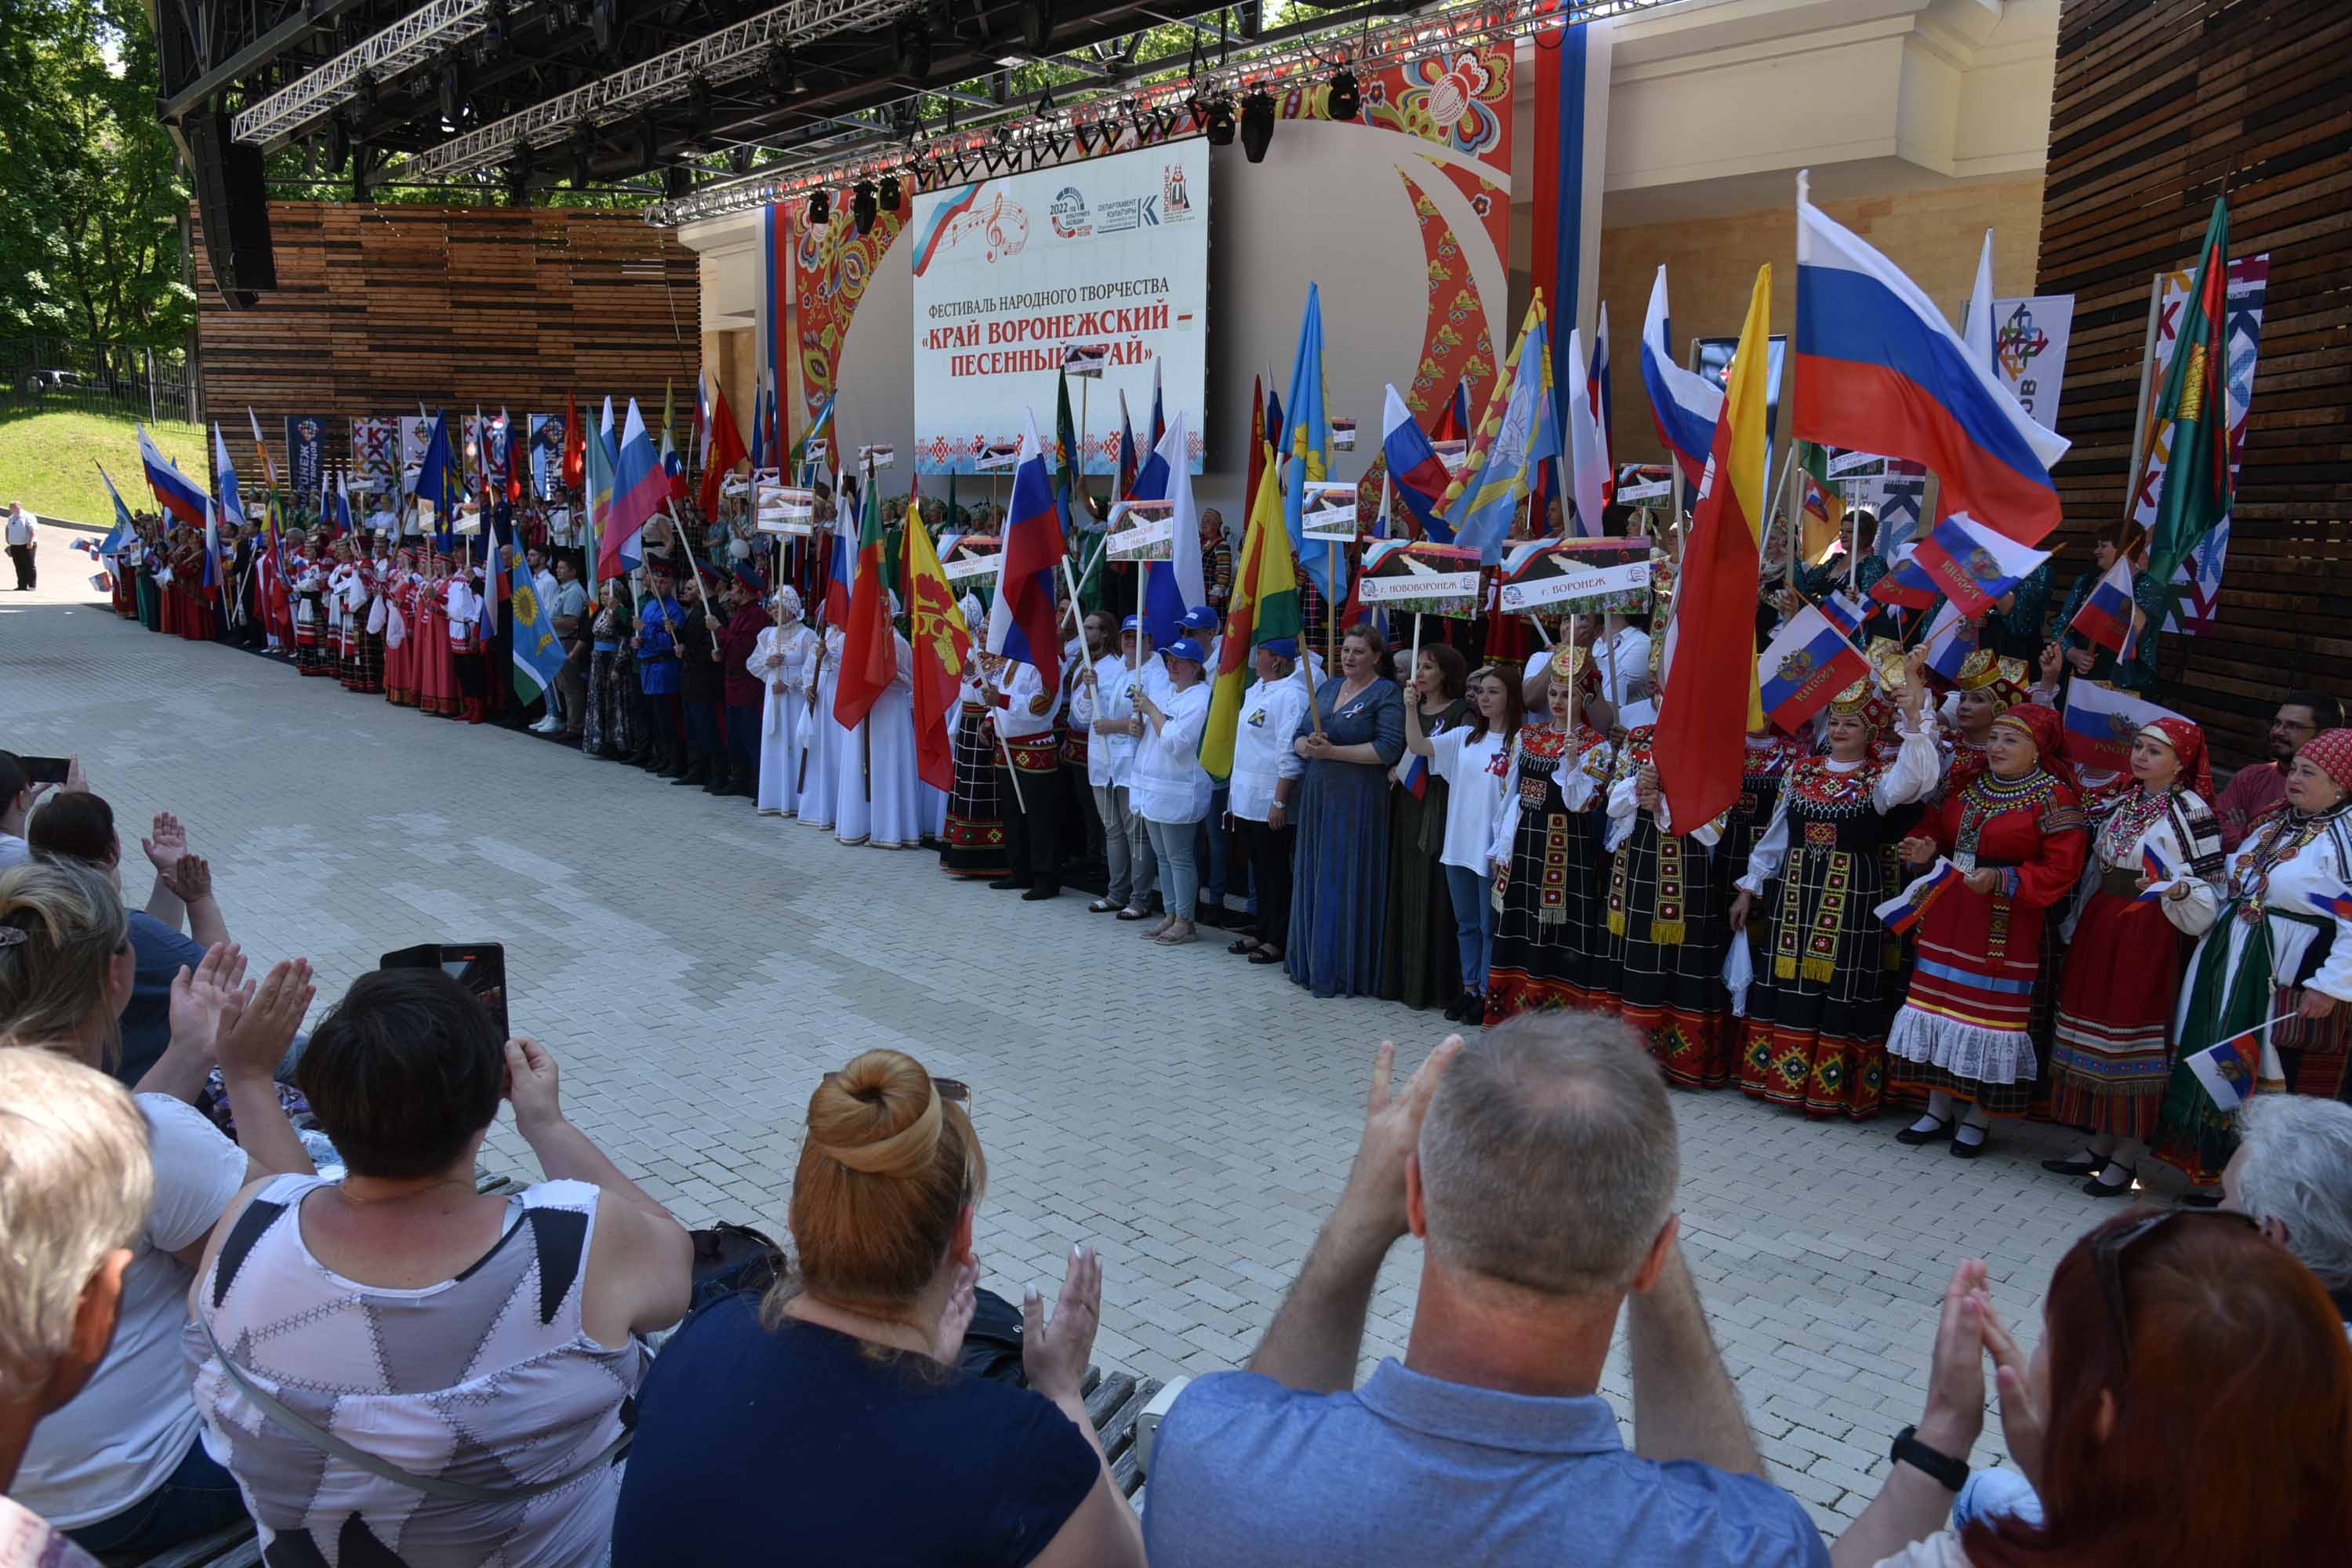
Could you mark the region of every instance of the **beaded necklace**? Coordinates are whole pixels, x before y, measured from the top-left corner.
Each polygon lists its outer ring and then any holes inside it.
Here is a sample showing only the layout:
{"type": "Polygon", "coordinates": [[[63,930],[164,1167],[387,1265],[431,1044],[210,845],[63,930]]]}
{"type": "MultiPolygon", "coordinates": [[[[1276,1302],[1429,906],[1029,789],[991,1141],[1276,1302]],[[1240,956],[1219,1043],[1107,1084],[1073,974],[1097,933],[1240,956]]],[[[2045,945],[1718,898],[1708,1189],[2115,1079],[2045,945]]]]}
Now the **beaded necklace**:
{"type": "Polygon", "coordinates": [[[2102,827],[2099,847],[2102,858],[2108,865],[2128,868],[2137,865],[2137,845],[2147,830],[2166,815],[2170,804],[2170,792],[2154,795],[2137,788],[2119,797],[2102,827]]]}
{"type": "Polygon", "coordinates": [[[1962,807],[1957,831],[1953,863],[1963,872],[1975,870],[1980,832],[1990,819],[2022,808],[2039,808],[2053,798],[2057,782],[2053,775],[2038,768],[2034,772],[2014,780],[2005,780],[1989,770],[1969,780],[1962,793],[1962,807]]]}
{"type": "Polygon", "coordinates": [[[2244,897],[2252,906],[2252,912],[2258,916],[2266,899],[2271,875],[2277,868],[2294,859],[2352,806],[2352,799],[2320,813],[2307,816],[2290,807],[2266,824],[2252,850],[2241,864],[2240,874],[2244,897]]]}

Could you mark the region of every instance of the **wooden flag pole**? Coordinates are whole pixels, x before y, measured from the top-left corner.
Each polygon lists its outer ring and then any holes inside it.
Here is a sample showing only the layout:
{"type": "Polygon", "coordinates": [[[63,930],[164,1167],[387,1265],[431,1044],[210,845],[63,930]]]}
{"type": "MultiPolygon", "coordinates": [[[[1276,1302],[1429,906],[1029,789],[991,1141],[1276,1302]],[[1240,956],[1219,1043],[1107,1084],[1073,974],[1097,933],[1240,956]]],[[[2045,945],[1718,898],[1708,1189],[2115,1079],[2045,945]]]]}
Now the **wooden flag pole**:
{"type": "Polygon", "coordinates": [[[713,619],[707,591],[701,574],[695,562],[686,529],[677,518],[672,502],[666,499],[665,506],[675,537],[685,555],[688,570],[693,575],[701,606],[706,617],[706,631],[710,636],[712,656],[715,660],[719,657],[720,647],[718,628],[713,619]]]}

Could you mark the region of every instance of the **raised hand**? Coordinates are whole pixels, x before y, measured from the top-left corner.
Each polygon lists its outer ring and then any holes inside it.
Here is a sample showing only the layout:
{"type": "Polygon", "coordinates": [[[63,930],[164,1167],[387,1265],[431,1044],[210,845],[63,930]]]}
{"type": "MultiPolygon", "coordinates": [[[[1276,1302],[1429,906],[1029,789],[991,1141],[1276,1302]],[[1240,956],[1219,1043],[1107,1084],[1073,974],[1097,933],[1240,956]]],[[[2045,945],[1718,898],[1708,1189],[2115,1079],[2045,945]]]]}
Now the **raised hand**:
{"type": "Polygon", "coordinates": [[[982,1267],[977,1254],[967,1254],[958,1269],[955,1283],[934,1332],[930,1352],[934,1360],[952,1367],[959,1362],[961,1345],[976,1311],[976,1288],[982,1267]]]}
{"type": "Polygon", "coordinates": [[[142,848],[155,869],[169,880],[181,858],[188,852],[184,827],[177,817],[168,811],[155,814],[150,837],[141,840],[142,848]]]}
{"type": "Polygon", "coordinates": [[[215,1057],[223,1033],[231,1026],[254,992],[244,981],[246,961],[236,943],[214,943],[194,969],[183,965],[172,983],[168,1007],[169,1049],[209,1060],[215,1057]]]}
{"type": "Polygon", "coordinates": [[[174,894],[190,906],[212,895],[213,880],[208,860],[200,856],[186,853],[180,860],[175,870],[167,874],[165,879],[174,894]]]}
{"type": "Polygon", "coordinates": [[[1034,1286],[1024,1295],[1023,1362],[1030,1386],[1049,1399],[1079,1396],[1099,1323],[1102,1269],[1097,1252],[1082,1245],[1073,1247],[1066,1276],[1050,1321],[1045,1319],[1043,1298],[1034,1286]]]}
{"type": "Polygon", "coordinates": [[[275,963],[257,988],[249,988],[238,1016],[226,1026],[216,1051],[224,1077],[273,1078],[317,993],[308,958],[297,958],[275,963]]]}
{"type": "Polygon", "coordinates": [[[2040,1407],[2032,1386],[2028,1358],[1986,1297],[1979,1301],[1977,1315],[1984,1350],[1994,1359],[2005,1447],[2027,1479],[2038,1486],[2041,1480],[2047,1427],[2045,1414],[2040,1407]]]}
{"type": "Polygon", "coordinates": [[[518,1037],[508,1040],[504,1048],[507,1066],[506,1097],[514,1109],[518,1130],[528,1137],[534,1129],[562,1121],[560,1104],[560,1071],[553,1055],[533,1038],[518,1037]]]}
{"type": "Polygon", "coordinates": [[[1408,1232],[1405,1168],[1408,1158],[1417,1147],[1421,1128],[1444,1071],[1465,1047],[1462,1036],[1449,1035],[1430,1053],[1399,1093],[1392,1083],[1396,1048],[1392,1042],[1383,1042],[1375,1055],[1363,1132],[1339,1205],[1391,1242],[1408,1232]]]}

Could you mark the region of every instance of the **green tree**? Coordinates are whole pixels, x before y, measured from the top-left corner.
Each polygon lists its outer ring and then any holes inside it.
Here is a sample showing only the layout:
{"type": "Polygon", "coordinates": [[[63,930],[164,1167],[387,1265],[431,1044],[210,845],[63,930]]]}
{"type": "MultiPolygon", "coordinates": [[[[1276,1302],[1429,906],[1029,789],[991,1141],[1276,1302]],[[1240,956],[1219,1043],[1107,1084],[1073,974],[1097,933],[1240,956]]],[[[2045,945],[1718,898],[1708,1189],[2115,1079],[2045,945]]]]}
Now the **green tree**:
{"type": "Polygon", "coordinates": [[[183,284],[180,226],[190,198],[173,139],[154,117],[158,64],[152,26],[137,0],[0,0],[0,331],[154,346],[176,345],[194,318],[194,296],[183,284]]]}

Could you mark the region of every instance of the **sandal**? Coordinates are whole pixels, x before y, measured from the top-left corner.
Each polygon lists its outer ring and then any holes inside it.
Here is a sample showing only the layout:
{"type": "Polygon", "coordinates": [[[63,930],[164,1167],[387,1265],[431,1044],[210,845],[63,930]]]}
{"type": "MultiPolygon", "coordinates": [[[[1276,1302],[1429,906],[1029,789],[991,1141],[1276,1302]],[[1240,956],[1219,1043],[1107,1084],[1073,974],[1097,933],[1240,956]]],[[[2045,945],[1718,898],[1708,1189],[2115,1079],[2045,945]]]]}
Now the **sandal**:
{"type": "Polygon", "coordinates": [[[1106,899],[1097,899],[1087,906],[1088,912],[1103,913],[1114,911],[1125,907],[1118,902],[1106,899]]]}
{"type": "Polygon", "coordinates": [[[1255,952],[1260,945],[1258,940],[1252,936],[1245,936],[1230,943],[1226,951],[1231,954],[1240,956],[1246,956],[1255,952]]]}
{"type": "Polygon", "coordinates": [[[1158,940],[1177,923],[1177,917],[1171,914],[1162,917],[1160,923],[1139,934],[1146,940],[1158,940]]]}
{"type": "Polygon", "coordinates": [[[1258,965],[1281,964],[1284,961],[1284,953],[1280,949],[1270,944],[1264,944],[1249,956],[1248,963],[1258,965]]]}
{"type": "Polygon", "coordinates": [[[1152,918],[1148,910],[1130,905],[1117,913],[1116,918],[1121,921],[1133,921],[1146,920],[1152,918]]]}
{"type": "Polygon", "coordinates": [[[1198,940],[1196,922],[1171,917],[1168,926],[1153,934],[1152,940],[1163,945],[1179,945],[1190,943],[1198,940]]]}

